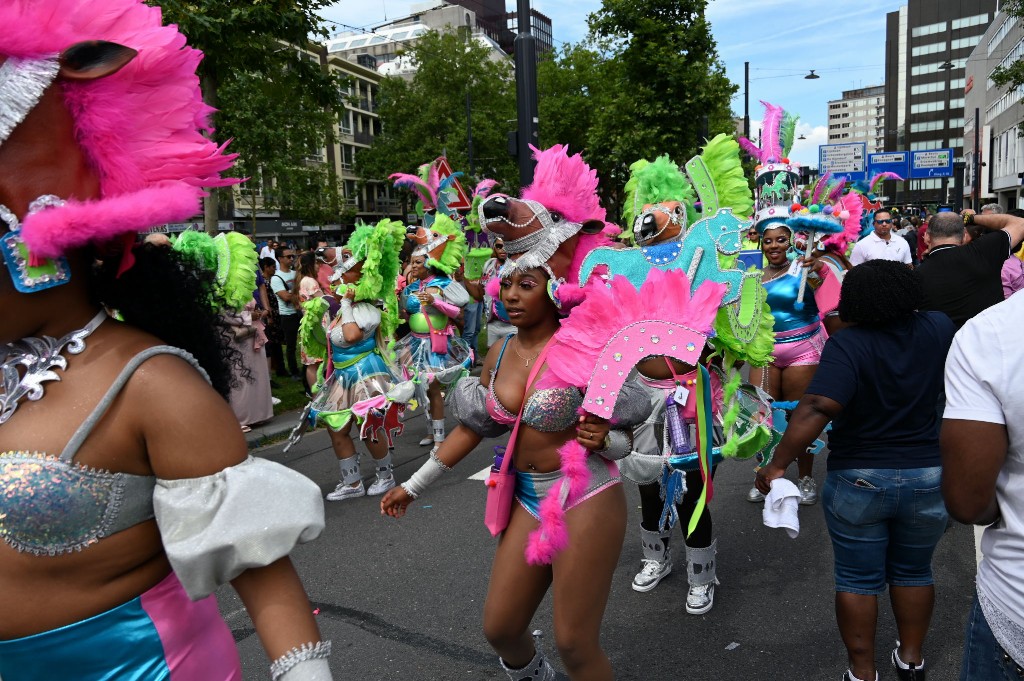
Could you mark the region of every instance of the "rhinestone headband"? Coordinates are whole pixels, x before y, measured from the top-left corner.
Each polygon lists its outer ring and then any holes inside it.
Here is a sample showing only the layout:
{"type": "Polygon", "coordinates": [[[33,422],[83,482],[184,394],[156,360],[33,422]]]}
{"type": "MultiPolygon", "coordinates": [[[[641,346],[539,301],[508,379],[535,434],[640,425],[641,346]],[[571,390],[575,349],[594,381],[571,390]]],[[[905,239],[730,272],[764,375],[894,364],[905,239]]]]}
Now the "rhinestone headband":
{"type": "Polygon", "coordinates": [[[6,141],[17,126],[21,124],[39,101],[45,91],[57,76],[60,67],[57,58],[43,59],[21,59],[10,57],[0,67],[0,146],[6,141]]]}
{"type": "Polygon", "coordinates": [[[351,256],[335,267],[334,271],[330,278],[330,281],[335,282],[340,280],[343,275],[355,267],[360,261],[353,256],[351,256]]]}

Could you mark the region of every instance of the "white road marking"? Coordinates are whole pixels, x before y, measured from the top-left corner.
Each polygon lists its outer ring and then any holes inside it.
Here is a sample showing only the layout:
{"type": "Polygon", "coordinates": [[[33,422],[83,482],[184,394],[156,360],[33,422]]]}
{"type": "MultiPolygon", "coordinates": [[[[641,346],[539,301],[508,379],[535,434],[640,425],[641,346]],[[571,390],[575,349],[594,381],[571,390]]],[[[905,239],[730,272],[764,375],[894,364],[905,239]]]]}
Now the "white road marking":
{"type": "Polygon", "coordinates": [[[491,466],[484,467],[484,469],[468,478],[470,480],[477,480],[481,481],[485,480],[489,477],[491,466]]]}

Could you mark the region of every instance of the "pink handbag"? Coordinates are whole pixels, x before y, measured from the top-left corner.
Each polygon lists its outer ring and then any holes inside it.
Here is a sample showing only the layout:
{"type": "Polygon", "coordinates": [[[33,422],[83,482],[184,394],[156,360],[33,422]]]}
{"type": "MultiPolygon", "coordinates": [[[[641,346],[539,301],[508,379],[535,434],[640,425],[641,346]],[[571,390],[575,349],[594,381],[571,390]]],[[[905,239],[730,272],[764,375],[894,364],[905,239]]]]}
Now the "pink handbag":
{"type": "Polygon", "coordinates": [[[514,447],[523,412],[526,402],[525,394],[529,391],[540,368],[544,362],[550,342],[550,340],[541,352],[527,380],[523,403],[514,425],[499,468],[491,467],[490,475],[485,483],[488,489],[485,511],[485,524],[493,536],[497,536],[506,529],[509,523],[514,499],[516,472],[510,467],[514,456],[514,447]]]}

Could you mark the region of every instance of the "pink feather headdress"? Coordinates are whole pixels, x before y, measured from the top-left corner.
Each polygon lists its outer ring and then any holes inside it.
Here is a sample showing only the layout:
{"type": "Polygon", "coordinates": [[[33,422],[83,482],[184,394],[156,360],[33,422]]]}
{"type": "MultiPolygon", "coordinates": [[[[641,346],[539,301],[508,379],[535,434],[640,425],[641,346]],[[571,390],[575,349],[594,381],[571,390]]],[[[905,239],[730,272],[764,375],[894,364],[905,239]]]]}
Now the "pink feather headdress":
{"type": "Polygon", "coordinates": [[[841,253],[845,253],[850,243],[858,239],[862,229],[861,220],[863,213],[863,207],[860,195],[851,192],[844,195],[833,209],[840,214],[846,213],[847,217],[843,221],[843,231],[831,235],[824,239],[822,243],[826,248],[841,253]]]}
{"type": "Polygon", "coordinates": [[[762,164],[782,162],[783,154],[780,135],[780,130],[784,116],[784,111],[782,107],[761,100],[765,108],[765,113],[762,121],[760,138],[761,142],[760,147],[744,137],[739,138],[739,145],[749,154],[762,164]]]}
{"type": "Polygon", "coordinates": [[[533,183],[522,190],[521,199],[538,201],[549,210],[557,212],[571,222],[581,223],[591,220],[605,221],[606,211],[601,206],[597,191],[598,187],[597,171],[590,168],[579,153],[569,157],[567,145],[556,145],[542,151],[531,145],[536,163],[533,183]]]}
{"type": "MultiPolygon", "coordinates": [[[[726,289],[723,284],[706,280],[691,296],[689,279],[682,270],[664,271],[653,269],[639,291],[624,277],[615,277],[610,284],[596,281],[589,285],[587,298],[563,320],[549,347],[545,372],[537,383],[537,389],[573,386],[586,391],[584,410],[609,419],[620,388],[636,362],[657,351],[695,364],[709,335],[726,289]]],[[[529,535],[525,556],[530,564],[548,564],[568,544],[568,533],[565,521],[565,506],[583,497],[589,487],[588,452],[573,438],[559,449],[563,481],[548,492],[539,507],[540,527],[529,535]]]]}
{"type": "Polygon", "coordinates": [[[137,50],[138,56],[115,74],[93,81],[62,83],[65,102],[74,120],[77,141],[99,179],[101,198],[88,202],[69,201],[63,206],[26,216],[22,235],[35,257],[54,257],[91,242],[99,242],[168,222],[188,219],[198,212],[205,187],[227,186],[238,181],[221,177],[236,158],[201,133],[208,130],[212,109],[203,102],[196,70],[203,53],[187,46],[185,37],[173,26],[162,26],[161,11],[138,0],[4,0],[0,5],[0,55],[36,59],[53,57],[78,42],[98,40],[113,42],[137,50]]]}

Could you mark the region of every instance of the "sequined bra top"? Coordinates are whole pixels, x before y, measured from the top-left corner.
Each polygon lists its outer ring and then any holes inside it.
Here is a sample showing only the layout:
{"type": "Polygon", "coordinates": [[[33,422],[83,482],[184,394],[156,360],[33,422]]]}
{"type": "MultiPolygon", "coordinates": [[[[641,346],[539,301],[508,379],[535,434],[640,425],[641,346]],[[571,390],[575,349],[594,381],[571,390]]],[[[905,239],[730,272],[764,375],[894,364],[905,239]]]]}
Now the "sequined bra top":
{"type": "MultiPolygon", "coordinates": [[[[578,389],[572,388],[555,388],[551,389],[536,390],[527,400],[523,411],[522,424],[543,432],[562,432],[577,423],[579,410],[584,400],[578,389]]],[[[499,423],[511,426],[516,422],[517,415],[511,412],[498,400],[495,390],[496,376],[509,342],[515,334],[510,334],[505,339],[496,364],[490,375],[490,385],[486,400],[486,408],[492,419],[499,423]]]]}
{"type": "Polygon", "coordinates": [[[60,455],[56,457],[41,452],[11,451],[0,453],[0,538],[15,550],[32,554],[53,556],[81,550],[96,543],[102,538],[129,528],[154,517],[153,496],[155,477],[105,471],[76,463],[74,457],[135,371],[143,362],[159,354],[173,354],[188,361],[206,376],[193,357],[185,351],[169,346],[154,346],[135,356],[125,367],[90,415],[78,428],[60,455]]]}

